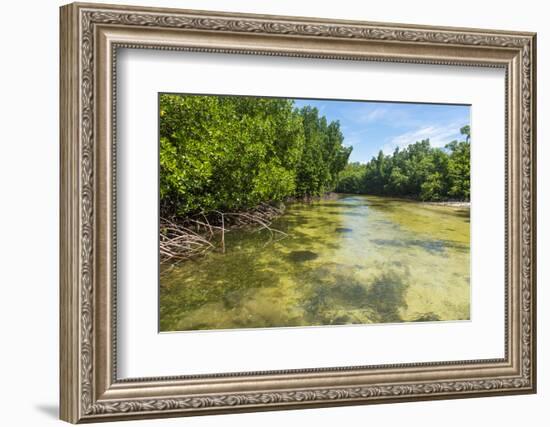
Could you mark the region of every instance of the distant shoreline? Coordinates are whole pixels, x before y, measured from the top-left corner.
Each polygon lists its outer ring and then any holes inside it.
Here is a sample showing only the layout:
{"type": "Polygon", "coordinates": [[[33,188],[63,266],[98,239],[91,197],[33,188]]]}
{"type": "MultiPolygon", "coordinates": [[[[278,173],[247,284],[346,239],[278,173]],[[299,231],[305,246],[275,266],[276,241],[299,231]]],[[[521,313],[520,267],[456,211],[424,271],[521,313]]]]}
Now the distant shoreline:
{"type": "Polygon", "coordinates": [[[361,193],[333,193],[326,193],[327,199],[332,199],[339,195],[349,195],[353,196],[358,195],[368,196],[383,197],[399,200],[414,202],[428,205],[453,207],[460,208],[470,208],[472,202],[468,201],[455,200],[435,201],[423,201],[418,198],[409,196],[403,196],[381,195],[361,193]]]}
{"type": "Polygon", "coordinates": [[[423,201],[416,197],[405,196],[403,199],[412,201],[424,204],[438,206],[444,206],[462,208],[470,208],[470,201],[460,200],[441,200],[443,201],[425,200],[423,201]]]}
{"type": "Polygon", "coordinates": [[[471,202],[467,201],[441,201],[437,202],[433,201],[427,201],[426,204],[433,205],[445,206],[461,208],[470,208],[471,204],[471,202]]]}

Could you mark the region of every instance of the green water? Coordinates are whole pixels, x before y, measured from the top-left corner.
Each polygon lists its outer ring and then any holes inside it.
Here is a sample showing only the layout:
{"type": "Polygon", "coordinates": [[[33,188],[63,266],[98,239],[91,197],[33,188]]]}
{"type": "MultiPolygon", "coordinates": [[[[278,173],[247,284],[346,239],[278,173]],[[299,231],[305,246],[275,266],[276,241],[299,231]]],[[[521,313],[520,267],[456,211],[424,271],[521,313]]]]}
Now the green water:
{"type": "Polygon", "coordinates": [[[203,257],[161,268],[160,301],[160,330],[166,331],[376,323],[470,319],[470,290],[469,209],[427,204],[405,200],[371,196],[341,195],[335,200],[291,204],[283,215],[273,222],[272,227],[287,233],[289,237],[276,241],[270,240],[270,232],[247,229],[233,230],[226,234],[226,253],[212,252],[203,257]]]}

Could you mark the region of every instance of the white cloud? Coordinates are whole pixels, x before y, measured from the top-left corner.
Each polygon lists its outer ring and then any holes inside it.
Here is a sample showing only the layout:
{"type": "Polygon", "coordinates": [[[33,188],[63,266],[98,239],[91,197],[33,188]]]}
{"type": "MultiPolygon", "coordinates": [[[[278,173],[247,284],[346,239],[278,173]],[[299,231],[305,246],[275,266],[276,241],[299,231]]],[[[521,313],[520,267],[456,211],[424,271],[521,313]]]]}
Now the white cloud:
{"type": "Polygon", "coordinates": [[[369,123],[383,119],[388,115],[388,109],[384,108],[376,108],[372,110],[365,113],[360,116],[359,117],[359,121],[366,123],[369,123]]]}
{"type": "Polygon", "coordinates": [[[419,125],[419,118],[411,114],[400,105],[392,105],[374,108],[370,105],[358,110],[349,118],[357,124],[368,125],[383,125],[393,128],[399,128],[419,125]]]}
{"type": "Polygon", "coordinates": [[[348,118],[355,123],[364,125],[377,122],[387,121],[390,117],[392,115],[390,109],[386,107],[374,107],[371,105],[368,104],[359,106],[353,111],[348,113],[348,118]]]}
{"type": "Polygon", "coordinates": [[[392,154],[396,147],[403,149],[409,145],[422,140],[429,139],[432,147],[444,147],[446,144],[459,137],[459,130],[462,125],[457,123],[452,123],[444,126],[436,125],[423,126],[416,129],[394,137],[386,144],[381,148],[385,154],[392,154]]]}

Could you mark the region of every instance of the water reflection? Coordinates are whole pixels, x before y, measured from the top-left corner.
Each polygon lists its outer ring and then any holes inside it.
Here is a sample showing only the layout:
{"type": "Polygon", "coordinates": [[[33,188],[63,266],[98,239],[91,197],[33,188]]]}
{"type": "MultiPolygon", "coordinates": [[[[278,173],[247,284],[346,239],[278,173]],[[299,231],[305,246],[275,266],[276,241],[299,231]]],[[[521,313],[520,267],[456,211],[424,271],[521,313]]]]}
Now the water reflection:
{"type": "Polygon", "coordinates": [[[274,222],[273,227],[290,234],[288,238],[266,245],[270,233],[235,229],[226,235],[226,253],[211,253],[204,257],[165,268],[161,276],[160,299],[161,331],[321,325],[415,321],[460,320],[469,318],[469,209],[431,205],[395,199],[354,195],[308,204],[292,204],[284,215],[274,222]]]}

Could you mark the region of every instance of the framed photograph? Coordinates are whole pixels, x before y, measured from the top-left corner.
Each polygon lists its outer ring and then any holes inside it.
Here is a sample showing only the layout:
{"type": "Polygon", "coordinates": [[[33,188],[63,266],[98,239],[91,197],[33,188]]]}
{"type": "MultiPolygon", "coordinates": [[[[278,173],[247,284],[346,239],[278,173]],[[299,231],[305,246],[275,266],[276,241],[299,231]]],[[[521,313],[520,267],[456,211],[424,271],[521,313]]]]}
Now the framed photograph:
{"type": "Polygon", "coordinates": [[[61,115],[61,217],[60,350],[61,418],[72,423],[252,411],[530,393],[536,392],[536,214],[535,150],[536,36],[530,33],[74,3],[61,8],[61,115]]]}

